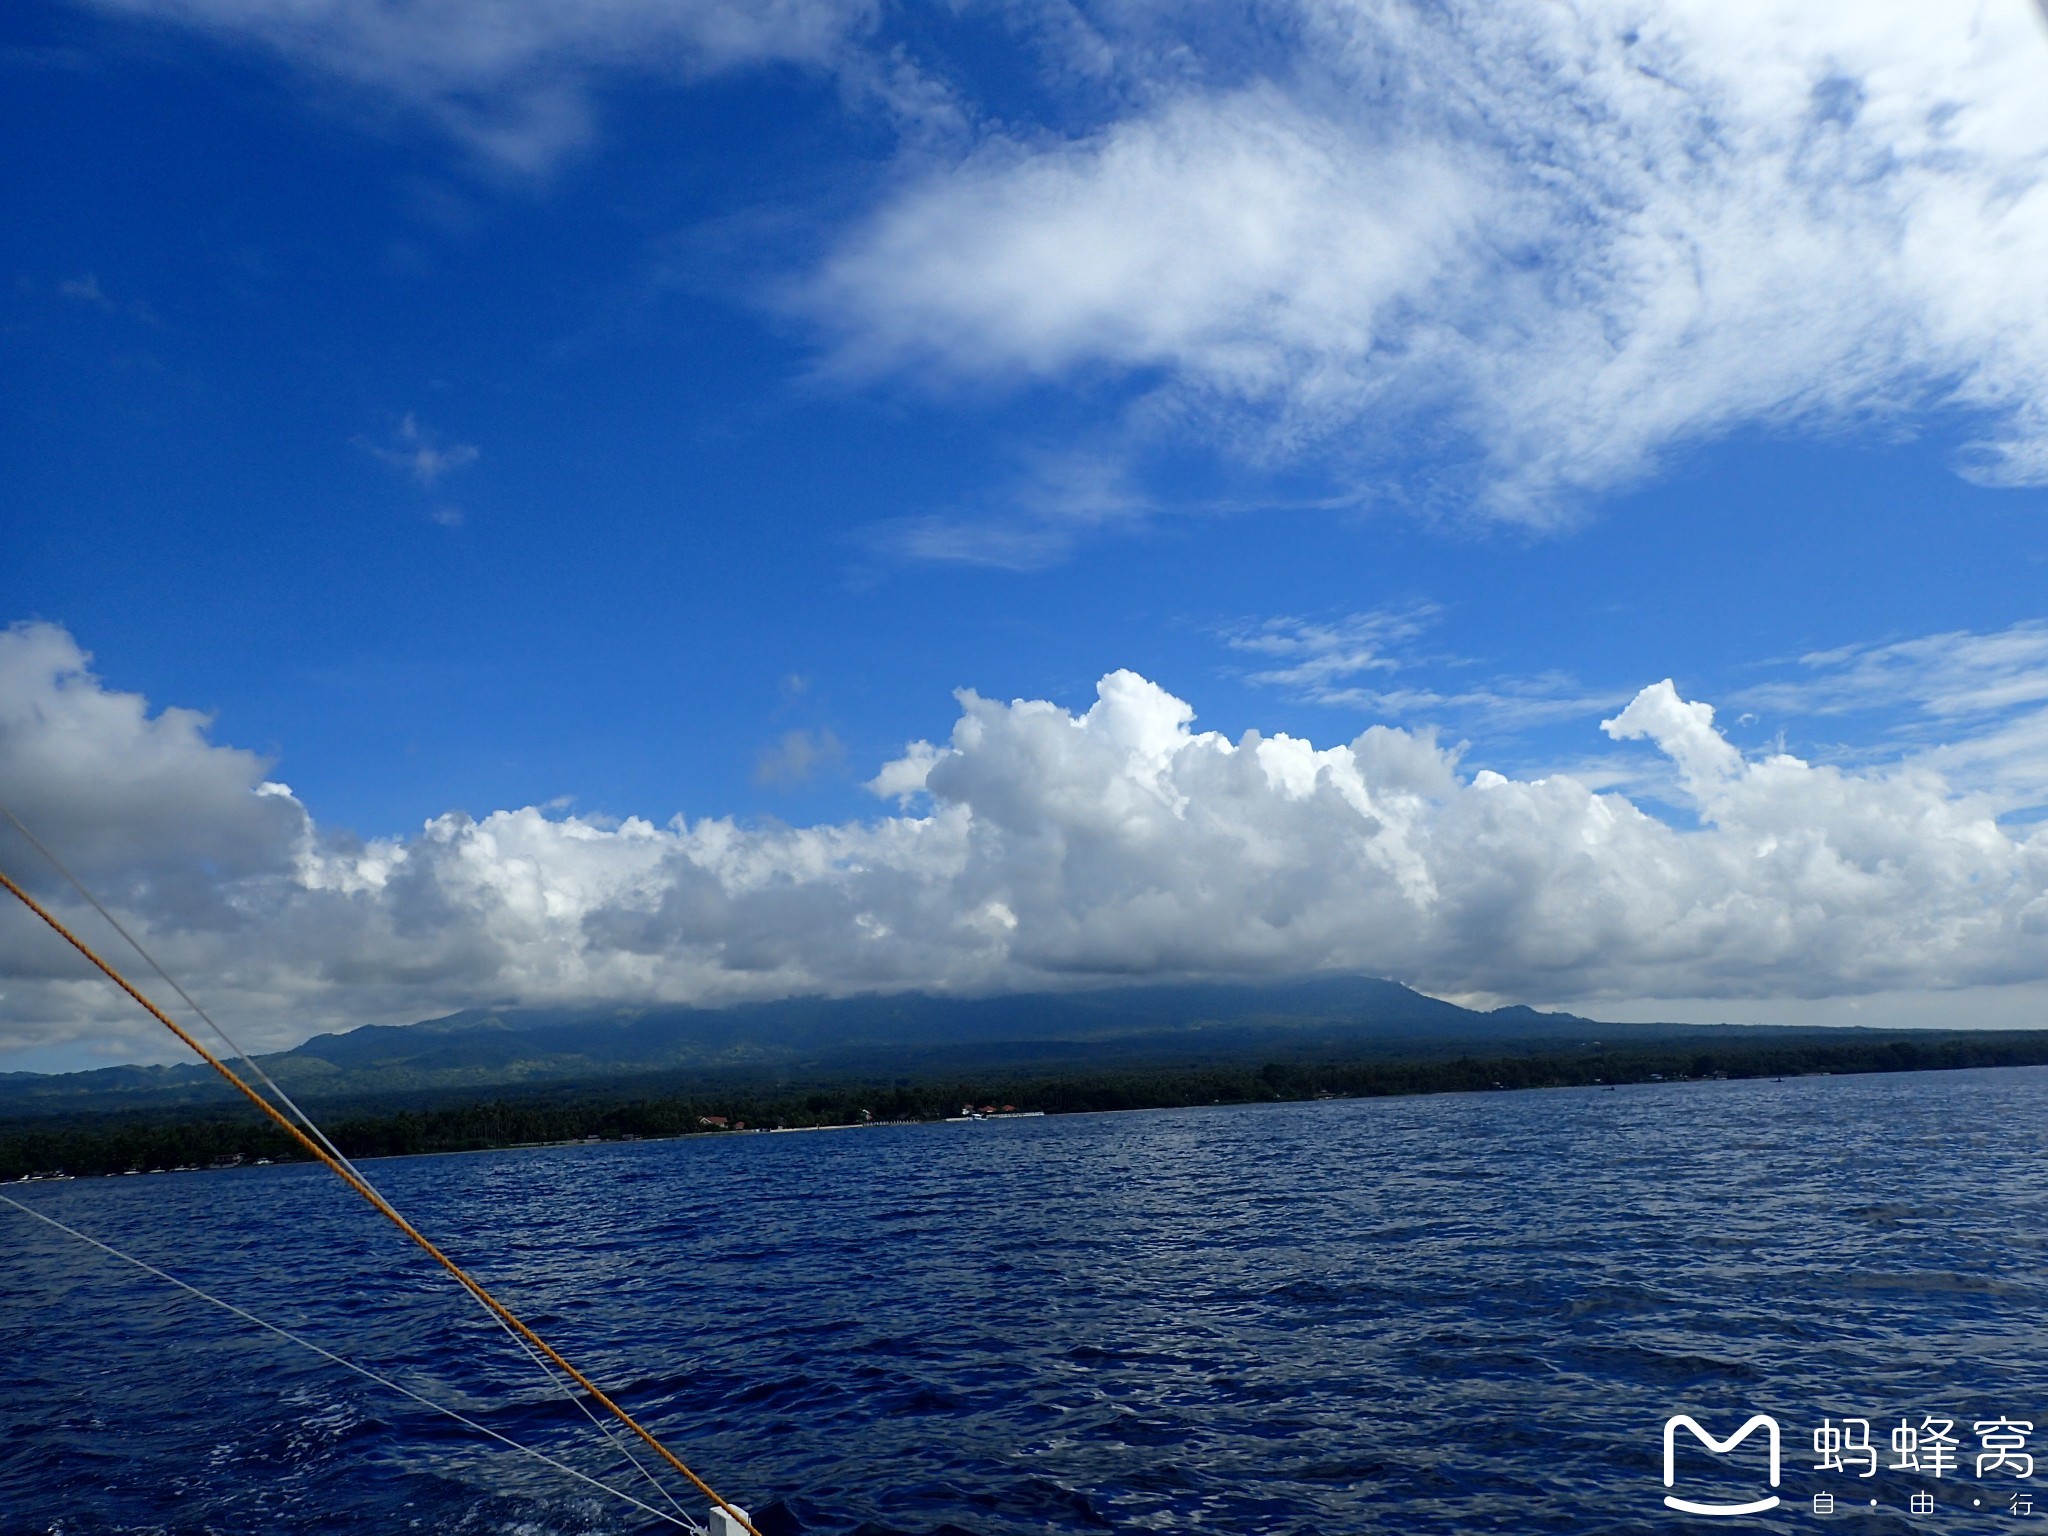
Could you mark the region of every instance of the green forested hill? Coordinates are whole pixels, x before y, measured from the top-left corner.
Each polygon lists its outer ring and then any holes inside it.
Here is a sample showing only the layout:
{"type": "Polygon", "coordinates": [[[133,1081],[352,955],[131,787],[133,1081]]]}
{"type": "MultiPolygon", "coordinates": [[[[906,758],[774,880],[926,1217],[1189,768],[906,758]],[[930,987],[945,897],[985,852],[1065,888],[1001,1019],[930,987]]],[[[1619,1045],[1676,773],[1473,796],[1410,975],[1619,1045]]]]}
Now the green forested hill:
{"type": "MultiPolygon", "coordinates": [[[[664,1092],[610,1078],[572,1088],[429,1096],[406,1108],[336,1108],[323,1117],[337,1145],[352,1157],[459,1151],[545,1142],[618,1140],[833,1126],[875,1126],[946,1118],[969,1106],[1058,1113],[1429,1093],[1576,1087],[1618,1092],[1628,1084],[1689,1082],[1702,1093],[1728,1086],[1711,1080],[2048,1064],[2048,1031],[1879,1034],[1860,1031],[1746,1031],[1649,1044],[1528,1046],[1511,1055],[1401,1056],[1112,1068],[1060,1073],[1004,1071],[886,1080],[822,1076],[807,1082],[700,1078],[664,1092]]],[[[288,1139],[247,1110],[184,1107],[0,1119],[0,1179],[202,1169],[304,1157],[288,1139]]]]}

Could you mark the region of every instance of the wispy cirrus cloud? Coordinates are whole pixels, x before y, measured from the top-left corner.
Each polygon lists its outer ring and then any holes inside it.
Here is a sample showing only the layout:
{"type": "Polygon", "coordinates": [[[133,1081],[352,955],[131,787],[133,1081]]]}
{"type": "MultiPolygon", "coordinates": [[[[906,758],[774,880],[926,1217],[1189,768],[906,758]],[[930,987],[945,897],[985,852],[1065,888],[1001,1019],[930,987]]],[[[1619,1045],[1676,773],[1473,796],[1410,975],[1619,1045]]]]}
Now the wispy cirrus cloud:
{"type": "Polygon", "coordinates": [[[1870,422],[1909,431],[1931,410],[1975,416],[1982,434],[1960,467],[1991,484],[2048,480],[2048,319],[2009,298],[2048,257],[2048,41],[2032,8],[2011,0],[1945,6],[1793,0],[1412,5],[1403,0],[1295,0],[1272,11],[1112,12],[1095,16],[1080,121],[993,125],[967,153],[908,175],[815,273],[805,298],[845,374],[1056,384],[1121,378],[1140,394],[1131,430],[1197,436],[1264,464],[1317,462],[1344,480],[1393,462],[1435,472],[1439,498],[1522,522],[1555,523],[1584,495],[1645,476],[1673,449],[1748,426],[1790,431],[1870,422]]]}
{"type": "Polygon", "coordinates": [[[836,771],[844,765],[846,757],[845,747],[835,732],[828,728],[811,729],[801,728],[785,732],[772,746],[761,749],[756,756],[752,776],[757,785],[791,788],[807,784],[822,773],[836,771]]]}
{"type": "MultiPolygon", "coordinates": [[[[1993,632],[1956,631],[1824,650],[1759,664],[1767,679],[1728,690],[1742,725],[1775,730],[1780,751],[1789,736],[1805,742],[1802,750],[1837,766],[1937,773],[1959,788],[1987,796],[2005,814],[2030,813],[2048,805],[2048,621],[2027,620],[1993,632]]],[[[1302,702],[1501,740],[1516,733],[1610,714],[1628,701],[1630,688],[1592,686],[1567,672],[1519,673],[1430,645],[1429,637],[1444,616],[1438,604],[1422,603],[1319,619],[1283,616],[1226,628],[1220,635],[1229,650],[1265,663],[1242,672],[1245,681],[1302,702]]],[[[1546,771],[1564,772],[1585,783],[1675,804],[1674,782],[1663,760],[1569,750],[1545,757],[1546,771]]]]}
{"type": "Polygon", "coordinates": [[[2048,706],[2048,621],[2030,620],[1993,632],[1954,631],[1879,644],[1840,647],[1799,656],[1795,675],[1756,686],[1742,694],[1743,701],[1806,715],[1842,714],[1910,703],[1932,720],[1961,720],[2048,706]]]}
{"type": "Polygon", "coordinates": [[[421,425],[414,413],[407,412],[386,436],[377,439],[359,435],[353,444],[381,462],[407,474],[420,488],[433,489],[442,478],[477,461],[481,451],[473,444],[445,441],[437,431],[421,425]]]}
{"type": "Polygon", "coordinates": [[[1350,614],[1326,621],[1309,621],[1285,615],[1226,631],[1225,640],[1231,649],[1267,659],[1273,664],[1248,674],[1253,683],[1278,687],[1315,703],[1356,702],[1363,694],[1354,681],[1362,676],[1390,676],[1408,663],[1392,652],[1423,634],[1442,614],[1437,604],[1422,604],[1411,607],[1350,614]]]}
{"type": "Polygon", "coordinates": [[[2048,621],[2030,620],[1991,632],[1954,631],[1877,644],[1836,648],[1800,656],[1786,675],[1742,690],[1735,702],[1787,718],[1821,721],[1859,717],[1875,724],[1876,740],[1843,756],[1851,760],[1910,754],[1914,760],[1993,796],[2008,809],[2023,810],[2048,805],[2048,621]]]}
{"type": "MultiPolygon", "coordinates": [[[[859,194],[864,212],[802,210],[780,280],[759,272],[768,304],[812,330],[822,374],[851,389],[905,379],[949,400],[1083,385],[1102,399],[1102,429],[1132,449],[1197,446],[1257,472],[1315,476],[1368,500],[1394,479],[1429,506],[1548,527],[1569,520],[1593,495],[1653,474],[1678,450],[1746,429],[1913,432],[1935,418],[1976,432],[1957,468],[1988,484],[2048,484],[2048,312],[2019,299],[2048,261],[2048,31],[2025,0],[1710,0],[1283,0],[1184,7],[1003,8],[1008,54],[953,57],[937,29],[900,27],[870,0],[614,0],[583,6],[556,0],[88,0],[98,8],[266,50],[313,78],[436,124],[493,164],[542,172],[592,135],[603,82],[652,75],[677,81],[780,60],[833,73],[848,109],[893,123],[900,149],[859,194]]],[[[1028,565],[1058,559],[1076,537],[1058,522],[998,507],[912,518],[876,535],[922,558],[1028,565]]]]}
{"type": "MultiPolygon", "coordinates": [[[[1037,455],[1022,472],[1010,476],[973,505],[887,520],[864,529],[861,538],[867,548],[891,561],[976,566],[1022,572],[1041,570],[1064,561],[1085,540],[1116,530],[1127,530],[1143,524],[1161,510],[1158,501],[1140,489],[1129,466],[1114,456],[1072,451],[1037,455]]],[[[1182,505],[1175,510],[1184,516],[1200,509],[1182,505]]]]}
{"type": "Polygon", "coordinates": [[[1424,685],[1415,675],[1422,670],[1479,673],[1476,660],[1429,652],[1418,644],[1443,616],[1439,605],[1423,603],[1316,620],[1280,616],[1226,630],[1222,638],[1231,650],[1264,659],[1268,664],[1244,673],[1246,680],[1305,702],[1366,712],[1377,717],[1499,732],[1592,717],[1619,707],[1629,698],[1629,690],[1590,690],[1568,673],[1494,674],[1467,686],[1446,688],[1424,685]]]}
{"type": "Polygon", "coordinates": [[[547,172],[596,133],[595,89],[608,77],[639,75],[685,80],[768,62],[822,63],[869,23],[873,0],[467,0],[82,0],[101,11],[196,31],[229,45],[265,50],[352,99],[427,121],[464,145],[490,166],[526,173],[547,172]]]}
{"type": "Polygon", "coordinates": [[[113,307],[94,273],[88,272],[77,277],[63,280],[58,284],[58,292],[62,297],[108,310],[113,307]]]}

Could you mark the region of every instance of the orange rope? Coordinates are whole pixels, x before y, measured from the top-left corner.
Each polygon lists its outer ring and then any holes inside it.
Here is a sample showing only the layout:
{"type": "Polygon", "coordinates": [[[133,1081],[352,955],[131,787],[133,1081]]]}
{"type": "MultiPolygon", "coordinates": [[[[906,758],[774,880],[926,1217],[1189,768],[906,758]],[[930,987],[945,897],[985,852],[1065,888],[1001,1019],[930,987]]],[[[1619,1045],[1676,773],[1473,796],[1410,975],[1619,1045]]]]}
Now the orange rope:
{"type": "Polygon", "coordinates": [[[294,1124],[223,1061],[184,1029],[1,870],[0,883],[43,921],[291,1137],[391,1222],[478,1300],[558,1367],[752,1536],[762,1536],[750,1520],[621,1407],[416,1228],[383,1197],[294,1124]]]}

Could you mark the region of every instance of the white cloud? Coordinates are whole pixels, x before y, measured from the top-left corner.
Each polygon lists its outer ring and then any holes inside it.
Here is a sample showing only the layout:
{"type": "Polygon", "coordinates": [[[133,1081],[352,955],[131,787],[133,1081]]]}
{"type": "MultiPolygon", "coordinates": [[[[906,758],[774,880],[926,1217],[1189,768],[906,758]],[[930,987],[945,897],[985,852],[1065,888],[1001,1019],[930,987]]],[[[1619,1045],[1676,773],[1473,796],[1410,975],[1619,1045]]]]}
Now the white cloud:
{"type": "Polygon", "coordinates": [[[77,278],[60,281],[57,292],[64,297],[102,308],[112,308],[95,274],[88,272],[77,278]]]}
{"type": "MultiPolygon", "coordinates": [[[[404,415],[387,439],[379,441],[359,436],[353,442],[378,460],[409,475],[421,488],[432,488],[448,473],[468,466],[480,457],[480,450],[472,444],[442,442],[438,433],[421,426],[412,412],[404,415]]],[[[462,519],[459,509],[445,508],[433,515],[447,526],[459,526],[462,519]],[[442,515],[453,511],[452,520],[442,515]]]]}
{"type": "Polygon", "coordinates": [[[816,730],[798,729],[785,732],[773,746],[761,750],[756,757],[753,776],[755,784],[791,787],[807,783],[822,772],[838,769],[845,760],[845,749],[835,732],[826,727],[816,730]]]}
{"type": "Polygon", "coordinates": [[[2048,622],[2026,621],[1992,633],[1954,631],[1884,644],[1843,647],[1804,655],[1799,661],[1805,677],[1758,687],[1744,696],[1769,707],[1819,714],[1892,707],[1906,701],[1937,717],[1950,720],[1995,716],[2014,710],[2048,706],[2048,622]]]}
{"type": "Polygon", "coordinates": [[[173,706],[151,715],[142,696],[108,690],[88,670],[89,659],[62,628],[31,622],[0,632],[0,781],[7,804],[52,842],[80,872],[131,893],[210,864],[230,882],[285,872],[308,824],[297,802],[266,779],[267,762],[253,753],[209,743],[205,714],[173,706]]]}
{"type": "MultiPolygon", "coordinates": [[[[980,505],[943,513],[886,520],[867,529],[867,542],[879,552],[892,557],[934,563],[980,566],[1023,572],[1043,569],[1064,559],[1085,535],[1144,522],[1157,508],[1131,482],[1129,466],[1082,450],[1041,456],[980,505]]],[[[1200,509],[1183,500],[1176,507],[1183,515],[1200,509]]]]}
{"type": "MultiPolygon", "coordinates": [[[[1171,976],[1280,974],[1335,967],[1385,974],[1440,992],[1580,1004],[1619,999],[1728,999],[1731,1011],[1779,1015],[1794,1001],[2048,983],[2048,832],[2002,828],[1991,805],[1915,765],[1850,772],[1781,755],[1748,760],[1667,682],[1646,689],[1606,727],[1616,742],[1645,741],[1671,762],[1700,824],[1681,830],[1565,774],[1524,781],[1465,768],[1427,736],[1376,725],[1345,745],[1195,731],[1189,706],[1134,673],[1109,674],[1088,712],[960,695],[961,716],[944,745],[914,744],[872,783],[895,809],[863,822],[790,828],[721,819],[617,822],[525,809],[435,819],[410,838],[364,845],[321,831],[251,754],[207,742],[204,718],[105,689],[65,632],[42,624],[0,635],[0,777],[12,805],[100,886],[191,987],[265,1045],[356,1022],[410,1018],[477,1001],[612,998],[704,1000],[913,987],[976,991],[1171,976]]],[[[157,1049],[20,914],[0,918],[4,1036],[16,1048],[111,1036],[157,1049]]]]}
{"type": "Polygon", "coordinates": [[[1494,513],[1547,520],[1576,492],[1638,477],[1667,449],[1744,426],[1910,420],[1929,405],[1982,413],[1986,426],[1968,470],[1994,483],[2048,480],[2048,313],[2016,301],[2048,259],[2048,40],[2025,0],[1926,6],[1907,0],[1531,0],[1424,7],[1395,0],[1294,0],[1252,80],[1223,43],[1204,49],[1202,10],[1170,41],[1151,12],[1105,12],[1127,109],[1081,134],[1013,129],[903,183],[817,274],[806,302],[835,333],[843,371],[1068,381],[1102,375],[1155,380],[1136,419],[1148,430],[1193,431],[1264,459],[1315,451],[1353,468],[1451,444],[1486,466],[1478,480],[1494,513]]]}
{"type": "Polygon", "coordinates": [[[1251,392],[1279,384],[1294,372],[1285,354],[1371,347],[1374,309],[1406,288],[1416,270],[1447,258],[1485,195],[1450,158],[1426,144],[1366,155],[1335,126],[1300,112],[1280,92],[1260,87],[1228,98],[1178,101],[1156,114],[1123,122],[1095,140],[1036,149],[1002,142],[900,197],[824,275],[827,299],[871,319],[863,362],[932,361],[983,372],[994,366],[1043,374],[1091,357],[1130,367],[1177,362],[1251,392]],[[1343,337],[1318,335],[1322,323],[1342,313],[1343,337]],[[914,285],[900,275],[906,262],[919,276],[914,285]]]}
{"type": "MultiPolygon", "coordinates": [[[[1034,121],[1005,58],[1000,113],[974,99],[988,59],[939,57],[932,29],[890,29],[873,0],[508,0],[85,0],[272,51],[315,76],[436,121],[497,164],[543,170],[590,134],[597,81],[649,72],[675,79],[779,59],[831,70],[849,106],[880,109],[904,139],[884,193],[794,288],[790,303],[820,329],[826,371],[852,381],[907,374],[957,397],[960,385],[1106,382],[1142,398],[1120,410],[1125,452],[1191,444],[1255,465],[1318,466],[1356,500],[1385,496],[1391,467],[1436,466],[1434,496],[1541,523],[1567,515],[1579,495],[1644,476],[1671,450],[1737,430],[1864,424],[1904,432],[1947,410],[1978,423],[1964,470],[1988,483],[2048,482],[2048,311],[2023,300],[2048,257],[2048,33],[2027,0],[1448,0],[1279,0],[1269,6],[1004,8],[1019,53],[1038,52],[1047,109],[1034,121]]],[[[1025,511],[984,535],[976,513],[908,521],[877,536],[918,557],[1026,566],[1053,559],[1089,525],[1025,511]]]]}
{"type": "Polygon", "coordinates": [[[1230,649],[1274,663],[1246,672],[1246,680],[1319,705],[1363,710],[1391,719],[1455,724],[1460,728],[1513,730],[1602,714],[1627,702],[1627,693],[1589,691],[1575,678],[1556,672],[1519,676],[1492,676],[1482,683],[1446,691],[1403,678],[1424,663],[1470,669],[1469,659],[1419,655],[1414,644],[1438,619],[1442,611],[1433,603],[1350,614],[1322,621],[1283,616],[1229,630],[1223,638],[1230,649]]]}
{"type": "Polygon", "coordinates": [[[1895,757],[1904,754],[1955,781],[1991,795],[2006,810],[2032,809],[2048,803],[2048,624],[2030,620],[1992,633],[1957,631],[1875,645],[1843,647],[1800,657],[1797,674],[1745,690],[1740,701],[1778,714],[1820,717],[1881,714],[1887,720],[1880,751],[1895,757]]]}
{"type": "Polygon", "coordinates": [[[603,73],[639,73],[688,78],[760,62],[824,62],[871,14],[870,0],[504,0],[484,5],[476,0],[85,0],[103,11],[196,29],[226,42],[263,48],[322,79],[428,119],[494,164],[521,171],[543,171],[592,135],[592,84],[603,73]]]}
{"type": "Polygon", "coordinates": [[[1241,627],[1226,636],[1226,643],[1233,649],[1279,663],[1250,673],[1251,682],[1284,688],[1297,696],[1317,702],[1351,702],[1363,692],[1350,684],[1359,676],[1389,675],[1404,668],[1396,648],[1422,634],[1441,611],[1432,604],[1406,609],[1385,609],[1347,615],[1328,621],[1309,621],[1287,616],[1241,627]]]}

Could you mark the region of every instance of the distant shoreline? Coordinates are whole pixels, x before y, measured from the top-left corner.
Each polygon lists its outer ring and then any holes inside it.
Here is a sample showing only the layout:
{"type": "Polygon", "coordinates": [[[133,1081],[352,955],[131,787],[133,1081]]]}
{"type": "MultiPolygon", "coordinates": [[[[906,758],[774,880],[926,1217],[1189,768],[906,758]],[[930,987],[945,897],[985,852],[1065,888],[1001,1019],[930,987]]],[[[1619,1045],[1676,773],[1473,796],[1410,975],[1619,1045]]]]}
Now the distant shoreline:
{"type": "MultiPolygon", "coordinates": [[[[1045,1115],[1560,1087],[1618,1087],[1647,1083],[2048,1065],[2048,1030],[1930,1034],[1922,1038],[1700,1047],[1590,1049],[1485,1057],[1279,1061],[1007,1076],[993,1072],[887,1085],[858,1081],[736,1088],[728,1084],[652,1098],[616,1081],[590,1084],[580,1097],[498,1094],[385,1113],[330,1107],[320,1117],[331,1138],[352,1159],[614,1142],[937,1122],[958,1116],[963,1105],[994,1104],[1045,1115]]],[[[185,1110],[0,1121],[0,1181],[40,1176],[110,1176],[305,1161],[293,1142],[249,1112],[185,1110]]]]}

